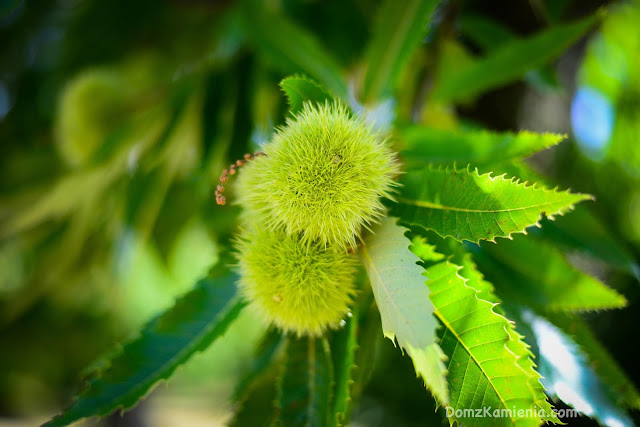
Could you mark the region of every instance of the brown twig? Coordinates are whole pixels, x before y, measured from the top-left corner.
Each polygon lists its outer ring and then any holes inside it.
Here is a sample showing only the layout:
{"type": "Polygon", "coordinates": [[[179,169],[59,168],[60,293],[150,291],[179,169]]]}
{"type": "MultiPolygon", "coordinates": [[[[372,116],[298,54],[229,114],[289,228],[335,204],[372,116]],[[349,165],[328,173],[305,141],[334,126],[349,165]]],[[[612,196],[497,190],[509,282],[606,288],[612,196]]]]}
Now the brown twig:
{"type": "Polygon", "coordinates": [[[232,163],[228,169],[224,169],[220,178],[220,185],[218,185],[215,191],[216,203],[219,205],[226,205],[226,198],[221,194],[224,192],[224,188],[223,184],[228,181],[230,175],[234,175],[237,173],[237,169],[245,165],[247,162],[252,160],[256,157],[262,156],[266,156],[266,154],[262,152],[258,151],[253,154],[245,154],[242,159],[237,160],[233,165],[232,163]]]}

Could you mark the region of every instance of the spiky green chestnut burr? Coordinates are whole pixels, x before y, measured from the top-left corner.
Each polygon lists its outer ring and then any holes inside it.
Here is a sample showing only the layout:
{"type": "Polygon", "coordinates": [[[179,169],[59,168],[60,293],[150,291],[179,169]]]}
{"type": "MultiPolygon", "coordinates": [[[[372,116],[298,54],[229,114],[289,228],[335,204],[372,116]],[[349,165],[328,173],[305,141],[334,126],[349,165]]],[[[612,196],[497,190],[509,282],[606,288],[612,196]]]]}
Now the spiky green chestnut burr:
{"type": "Polygon", "coordinates": [[[394,154],[383,139],[359,117],[351,115],[344,106],[336,103],[315,107],[307,103],[300,112],[278,131],[271,141],[262,148],[266,156],[249,164],[239,175],[237,202],[245,208],[247,217],[257,218],[271,230],[283,229],[290,235],[301,234],[304,241],[353,247],[362,228],[375,221],[384,213],[381,197],[390,197],[398,167],[394,154]]]}
{"type": "Polygon", "coordinates": [[[354,277],[355,259],[353,255],[339,249],[319,243],[305,243],[297,235],[288,235],[283,232],[273,232],[254,228],[252,231],[243,230],[236,242],[240,275],[239,286],[244,296],[260,315],[283,330],[300,335],[320,336],[327,328],[336,328],[346,316],[355,291],[354,277]]]}

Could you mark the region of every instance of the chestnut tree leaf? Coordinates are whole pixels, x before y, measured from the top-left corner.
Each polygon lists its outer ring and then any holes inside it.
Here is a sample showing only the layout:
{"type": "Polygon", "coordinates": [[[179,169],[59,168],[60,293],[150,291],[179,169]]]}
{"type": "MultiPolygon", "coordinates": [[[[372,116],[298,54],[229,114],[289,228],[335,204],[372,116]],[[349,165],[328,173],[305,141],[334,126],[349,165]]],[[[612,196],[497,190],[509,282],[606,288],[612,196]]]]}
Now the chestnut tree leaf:
{"type": "Polygon", "coordinates": [[[361,249],[361,258],[367,271],[382,321],[382,327],[385,337],[397,342],[411,356],[417,374],[421,376],[428,387],[440,403],[447,404],[448,395],[442,351],[436,342],[435,331],[437,323],[433,315],[433,305],[429,298],[429,290],[422,275],[424,269],[415,263],[420,259],[408,249],[410,242],[405,235],[406,229],[397,225],[395,218],[387,217],[373,229],[373,233],[364,242],[361,249]]]}
{"type": "Polygon", "coordinates": [[[475,276],[477,290],[470,281],[459,274],[463,268],[447,261],[443,261],[427,268],[428,283],[437,318],[443,323],[443,330],[440,345],[448,358],[448,380],[450,392],[450,406],[454,411],[453,418],[465,425],[539,425],[541,421],[558,422],[546,397],[527,347],[508,319],[496,309],[498,303],[487,301],[481,297],[489,295],[493,299],[491,290],[475,276]],[[494,418],[484,418],[470,417],[461,410],[462,416],[455,415],[458,409],[482,409],[486,408],[511,410],[506,417],[494,418]]]}
{"type": "Polygon", "coordinates": [[[280,86],[285,93],[290,107],[290,112],[294,114],[302,109],[304,102],[310,102],[318,104],[323,104],[326,102],[330,102],[333,98],[329,93],[313,80],[303,76],[290,76],[281,81],[280,86]]]}
{"type": "Polygon", "coordinates": [[[245,302],[238,297],[235,284],[235,276],[227,275],[222,277],[210,277],[199,281],[193,289],[178,300],[175,305],[147,324],[141,332],[139,337],[124,345],[121,352],[106,362],[108,366],[95,374],[84,390],[79,393],[71,405],[61,414],[44,425],[50,427],[67,425],[80,419],[96,415],[105,416],[119,409],[125,410],[132,407],[151,390],[154,384],[161,380],[168,379],[175,370],[195,353],[204,350],[217,338],[223,334],[245,305],[245,302]]]}
{"type": "Polygon", "coordinates": [[[545,188],[536,184],[530,185],[500,176],[492,176],[488,173],[482,175],[476,170],[461,170],[438,168],[426,168],[421,170],[410,171],[404,175],[399,196],[395,198],[397,202],[392,208],[392,214],[400,217],[403,224],[416,225],[435,232],[442,237],[450,236],[459,241],[466,240],[474,242],[481,240],[494,240],[498,237],[509,237],[514,233],[525,233],[526,228],[533,225],[538,225],[542,216],[552,219],[557,215],[561,215],[573,208],[575,204],[592,196],[545,188]]]}

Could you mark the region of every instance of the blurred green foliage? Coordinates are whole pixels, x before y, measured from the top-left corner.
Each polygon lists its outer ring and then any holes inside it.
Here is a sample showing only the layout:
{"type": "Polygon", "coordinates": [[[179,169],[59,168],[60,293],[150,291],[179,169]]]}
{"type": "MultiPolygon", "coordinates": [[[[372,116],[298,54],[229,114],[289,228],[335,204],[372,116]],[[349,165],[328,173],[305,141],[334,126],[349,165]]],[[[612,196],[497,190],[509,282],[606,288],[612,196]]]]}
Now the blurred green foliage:
{"type": "MultiPolygon", "coordinates": [[[[465,0],[406,2],[414,16],[375,0],[329,1],[203,1],[57,1],[28,0],[2,2],[0,16],[0,417],[49,415],[67,403],[78,382],[78,372],[125,339],[133,337],[145,322],[171,305],[214,265],[235,227],[238,206],[216,207],[213,192],[222,169],[266,140],[287,116],[287,101],[277,85],[286,75],[306,74],[385,128],[392,128],[395,146],[411,152],[411,126],[429,126],[429,137],[455,129],[463,144],[483,126],[505,132],[519,130],[517,107],[528,91],[543,95],[573,114],[556,131],[573,133],[569,140],[525,162],[505,165],[482,158],[488,169],[527,180],[545,173],[549,183],[596,195],[597,203],[579,208],[577,214],[534,232],[538,238],[562,244],[558,263],[566,264],[565,255],[626,294],[630,307],[623,312],[604,312],[597,323],[585,317],[636,385],[640,378],[636,355],[626,347],[639,319],[640,199],[640,55],[637,0],[611,4],[606,18],[596,13],[600,2],[554,1],[474,2],[465,0]],[[566,50],[599,21],[603,24],[578,49],[566,50]],[[574,64],[570,67],[553,66],[558,55],[574,64]],[[399,34],[398,40],[377,36],[383,29],[399,34]],[[583,130],[584,123],[602,125],[583,130]]],[[[379,335],[379,315],[364,304],[359,345],[375,357],[358,361],[362,402],[352,416],[366,425],[411,425],[441,422],[433,400],[413,372],[410,361],[379,335]]],[[[264,328],[245,312],[224,337],[177,375],[175,390],[195,396],[196,385],[215,383],[222,387],[206,399],[231,395],[232,383],[250,368],[250,355],[264,328]]],[[[247,408],[273,396],[273,372],[266,372],[246,401],[247,408]]],[[[571,332],[571,317],[554,321],[558,328],[571,332]]],[[[589,330],[578,329],[579,338],[592,343],[589,330]]],[[[513,304],[511,318],[527,317],[513,304]]],[[[236,419],[254,420],[256,414],[240,413],[236,419]]],[[[500,292],[500,274],[496,272],[495,285],[500,292]]]]}

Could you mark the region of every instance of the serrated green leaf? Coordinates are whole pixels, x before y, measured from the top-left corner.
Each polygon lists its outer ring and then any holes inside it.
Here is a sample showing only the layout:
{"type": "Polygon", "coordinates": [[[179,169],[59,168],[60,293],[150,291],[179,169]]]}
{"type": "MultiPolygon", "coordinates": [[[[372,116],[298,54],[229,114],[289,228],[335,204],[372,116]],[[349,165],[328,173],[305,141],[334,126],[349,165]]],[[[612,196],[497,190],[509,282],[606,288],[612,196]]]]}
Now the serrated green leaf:
{"type": "Polygon", "coordinates": [[[310,102],[319,104],[323,104],[326,102],[330,102],[333,98],[330,94],[314,81],[302,76],[292,76],[286,78],[281,81],[280,86],[285,93],[290,107],[290,112],[294,114],[302,109],[304,102],[310,102]]]}
{"type": "Polygon", "coordinates": [[[264,336],[259,344],[251,364],[248,370],[238,382],[235,388],[232,396],[232,400],[236,401],[240,399],[251,386],[268,368],[280,352],[282,346],[283,338],[281,332],[275,329],[270,329],[264,336]]]}
{"type": "Polygon", "coordinates": [[[332,356],[335,373],[335,388],[332,418],[329,425],[336,426],[342,426],[347,424],[350,406],[352,401],[351,390],[353,382],[353,371],[356,367],[355,362],[357,343],[359,312],[354,309],[343,328],[333,333],[330,342],[332,356]]]}
{"type": "Polygon", "coordinates": [[[493,132],[485,130],[445,130],[414,125],[401,129],[401,139],[405,144],[402,155],[405,164],[409,167],[425,166],[430,163],[437,164],[451,164],[480,166],[498,163],[517,158],[523,158],[543,149],[556,145],[567,136],[550,133],[541,134],[525,131],[516,133],[510,132],[493,132]]]}
{"type": "Polygon", "coordinates": [[[413,361],[416,372],[420,375],[439,402],[447,404],[448,396],[442,352],[435,341],[436,320],[433,316],[433,306],[429,298],[429,292],[422,274],[424,269],[415,263],[420,259],[408,249],[409,241],[404,234],[406,230],[395,223],[396,219],[389,217],[382,220],[365,241],[361,249],[361,258],[367,271],[381,318],[384,335],[393,341],[397,340],[399,346],[405,349],[413,361]]]}
{"type": "MultiPolygon", "coordinates": [[[[544,388],[541,382],[541,376],[536,370],[536,366],[534,362],[534,355],[530,350],[530,346],[524,341],[524,337],[517,331],[514,323],[510,321],[506,327],[506,329],[509,334],[509,340],[507,344],[508,349],[517,357],[517,364],[528,375],[528,383],[534,394],[536,408],[543,411],[544,415],[542,421],[556,423],[559,419],[552,413],[553,408],[546,398],[544,388]]],[[[478,269],[470,254],[466,253],[460,256],[462,263],[460,264],[462,268],[459,273],[463,278],[468,279],[467,284],[476,290],[478,298],[489,302],[493,304],[501,304],[502,302],[494,292],[494,286],[484,278],[484,276],[478,269]]],[[[500,305],[495,305],[493,311],[503,316],[506,316],[500,305]]]]}
{"type": "Polygon", "coordinates": [[[289,426],[329,426],[330,419],[332,396],[332,384],[334,380],[334,374],[330,348],[327,339],[309,337],[297,338],[290,336],[287,341],[285,352],[284,368],[279,382],[278,405],[279,410],[276,425],[289,426]]]}
{"type": "Polygon", "coordinates": [[[283,15],[275,13],[267,8],[264,2],[253,0],[245,0],[243,6],[244,27],[252,42],[258,48],[260,53],[264,55],[277,67],[287,73],[303,73],[312,77],[329,89],[337,96],[344,100],[348,99],[348,93],[339,64],[314,36],[305,29],[300,27],[283,15]]]}
{"type": "Polygon", "coordinates": [[[399,216],[404,224],[415,225],[431,230],[444,237],[449,236],[461,241],[493,240],[497,237],[509,237],[514,233],[524,233],[527,226],[538,225],[541,215],[552,219],[557,215],[561,215],[573,208],[574,204],[592,197],[587,195],[547,189],[536,185],[527,185],[502,176],[480,175],[478,171],[439,169],[427,169],[410,171],[401,180],[402,186],[397,202],[392,208],[392,214],[399,216]]]}
{"type": "Polygon", "coordinates": [[[557,56],[587,32],[599,19],[598,15],[593,15],[571,23],[553,27],[528,38],[512,40],[502,45],[482,58],[458,72],[452,72],[439,75],[432,94],[432,99],[441,102],[452,102],[470,99],[490,89],[504,85],[520,78],[528,71],[540,67],[557,56]]]}
{"type": "Polygon", "coordinates": [[[598,340],[587,323],[575,315],[563,313],[548,314],[548,319],[568,336],[570,336],[581,349],[590,361],[590,365],[598,376],[602,379],[603,385],[611,390],[610,394],[618,404],[631,409],[640,409],[640,393],[634,384],[621,367],[598,340]]]}
{"type": "Polygon", "coordinates": [[[598,280],[574,268],[560,251],[551,245],[533,237],[517,236],[511,241],[502,241],[497,244],[481,244],[482,252],[476,253],[476,258],[485,272],[501,294],[509,295],[515,300],[543,311],[581,311],[624,307],[627,303],[626,298],[598,280]]]}
{"type": "MultiPolygon", "coordinates": [[[[447,260],[451,263],[460,266],[461,268],[458,274],[467,280],[467,284],[475,289],[478,292],[477,297],[493,304],[500,304],[501,302],[494,291],[494,286],[484,278],[484,276],[478,269],[470,254],[463,243],[450,238],[442,238],[432,231],[420,230],[413,239],[412,251],[418,255],[427,269],[431,266],[447,260]]],[[[494,311],[500,314],[504,315],[499,305],[494,305],[494,311]]]]}
{"type": "Polygon", "coordinates": [[[482,174],[490,172],[495,175],[504,175],[510,178],[514,178],[521,182],[536,183],[545,186],[549,188],[553,186],[548,183],[548,178],[542,175],[533,169],[523,160],[514,159],[508,162],[492,163],[478,168],[480,174],[482,174]]]}
{"type": "MultiPolygon", "coordinates": [[[[461,267],[457,274],[466,280],[466,285],[473,288],[476,292],[476,297],[493,305],[493,312],[501,316],[507,317],[501,307],[502,302],[494,292],[494,286],[484,278],[483,274],[479,271],[470,254],[466,250],[464,245],[452,239],[441,239],[433,233],[428,233],[430,242],[437,243],[433,246],[443,253],[432,251],[431,256],[422,259],[428,263],[440,263],[444,253],[452,261],[461,267]]],[[[528,377],[527,381],[533,393],[536,410],[543,411],[542,419],[546,422],[558,422],[557,417],[553,414],[551,405],[546,399],[543,386],[540,381],[540,374],[535,370],[534,356],[525,342],[523,336],[518,333],[513,322],[509,321],[505,325],[505,329],[509,335],[509,339],[506,345],[510,352],[514,354],[518,365],[528,377]]],[[[425,251],[421,253],[429,255],[425,251]]],[[[416,236],[423,239],[424,237],[416,236]]]]}
{"type": "Polygon", "coordinates": [[[427,25],[437,3],[437,0],[409,0],[400,2],[393,0],[386,0],[379,10],[376,27],[373,32],[373,38],[368,48],[367,59],[367,71],[364,82],[363,93],[364,102],[369,102],[378,99],[400,74],[410,55],[423,38],[426,31],[427,25]]]}
{"type": "Polygon", "coordinates": [[[508,417],[494,418],[490,417],[478,418],[463,414],[455,419],[465,425],[539,425],[541,421],[538,415],[538,410],[545,410],[544,420],[556,421],[550,412],[551,407],[547,401],[525,345],[508,320],[494,310],[495,304],[479,298],[479,294],[489,290],[479,291],[474,288],[459,274],[461,267],[446,261],[430,266],[425,274],[430,278],[428,282],[436,315],[444,326],[440,344],[449,358],[448,375],[451,397],[451,406],[454,410],[463,409],[509,409],[508,417]],[[518,412],[523,409],[523,415],[518,412]]]}
{"type": "Polygon", "coordinates": [[[445,255],[440,253],[436,251],[436,246],[431,244],[427,242],[427,239],[420,235],[416,235],[411,238],[411,243],[410,250],[423,261],[432,262],[438,262],[443,260],[447,257],[445,255]]]}
{"type": "Polygon", "coordinates": [[[101,416],[109,414],[118,409],[125,410],[133,406],[150,391],[154,384],[161,380],[168,379],[175,369],[197,352],[204,349],[223,333],[246,304],[236,295],[235,276],[229,275],[221,278],[207,278],[198,282],[194,289],[178,300],[174,306],[145,326],[139,337],[124,346],[122,352],[110,361],[110,366],[97,374],[79,394],[71,406],[59,415],[44,425],[50,427],[67,425],[80,419],[96,415],[101,416]]]}

